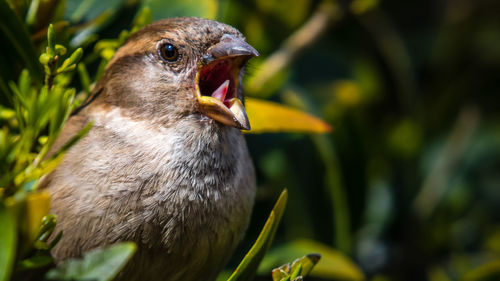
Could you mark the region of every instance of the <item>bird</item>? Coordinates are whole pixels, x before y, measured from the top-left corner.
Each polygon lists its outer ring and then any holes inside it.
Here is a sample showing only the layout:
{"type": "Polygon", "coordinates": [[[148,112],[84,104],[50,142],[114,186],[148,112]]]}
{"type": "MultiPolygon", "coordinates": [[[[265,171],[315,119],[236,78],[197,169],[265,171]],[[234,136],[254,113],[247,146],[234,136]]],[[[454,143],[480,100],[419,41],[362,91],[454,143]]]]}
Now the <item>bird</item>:
{"type": "Polygon", "coordinates": [[[93,124],[89,132],[69,150],[56,168],[41,180],[40,187],[51,193],[51,212],[57,216],[56,232],[63,231],[62,238],[51,251],[56,263],[72,258],[81,257],[87,251],[123,241],[134,241],[137,245],[137,252],[119,275],[117,280],[215,280],[242,238],[249,223],[256,191],[255,171],[242,131],[251,129],[245,109],[242,81],[247,61],[259,54],[236,28],[213,20],[189,17],[161,19],[138,30],[118,49],[86,101],[75,110],[65,125],[51,150],[55,151],[66,143],[89,123],[93,124]]]}

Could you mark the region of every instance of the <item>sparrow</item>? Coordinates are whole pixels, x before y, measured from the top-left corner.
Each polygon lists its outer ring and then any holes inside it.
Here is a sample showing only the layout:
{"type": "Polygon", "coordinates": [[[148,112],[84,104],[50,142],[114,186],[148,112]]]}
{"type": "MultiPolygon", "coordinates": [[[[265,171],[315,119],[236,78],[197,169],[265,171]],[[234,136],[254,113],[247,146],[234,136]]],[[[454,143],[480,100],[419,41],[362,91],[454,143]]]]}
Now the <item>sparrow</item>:
{"type": "Polygon", "coordinates": [[[119,275],[117,280],[214,280],[229,258],[246,230],[252,210],[256,186],[254,169],[241,130],[251,129],[245,112],[242,79],[246,62],[259,54],[236,28],[215,21],[197,18],[171,18],[155,22],[135,32],[117,51],[86,102],[75,111],[64,127],[53,149],[59,148],[91,121],[93,126],[86,136],[72,147],[55,170],[41,180],[40,188],[46,188],[51,194],[51,212],[57,216],[57,230],[63,230],[63,236],[52,251],[56,262],[81,255],[91,249],[123,241],[134,241],[138,247],[136,254],[119,275]]]}

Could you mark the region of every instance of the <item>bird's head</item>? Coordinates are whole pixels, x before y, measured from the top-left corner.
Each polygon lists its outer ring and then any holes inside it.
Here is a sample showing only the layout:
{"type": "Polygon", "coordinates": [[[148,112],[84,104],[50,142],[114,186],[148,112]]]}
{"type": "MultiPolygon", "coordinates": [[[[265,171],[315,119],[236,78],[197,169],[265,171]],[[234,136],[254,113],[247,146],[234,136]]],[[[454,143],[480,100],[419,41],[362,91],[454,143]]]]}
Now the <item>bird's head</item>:
{"type": "Polygon", "coordinates": [[[249,59],[259,55],[257,51],[246,42],[242,34],[233,27],[211,20],[195,18],[173,18],[155,22],[134,33],[118,51],[110,62],[102,78],[96,87],[102,89],[102,97],[98,97],[102,103],[123,108],[135,116],[163,122],[173,122],[177,119],[189,116],[205,121],[215,120],[220,123],[241,129],[250,129],[244,106],[243,92],[241,82],[244,66],[249,59]]]}

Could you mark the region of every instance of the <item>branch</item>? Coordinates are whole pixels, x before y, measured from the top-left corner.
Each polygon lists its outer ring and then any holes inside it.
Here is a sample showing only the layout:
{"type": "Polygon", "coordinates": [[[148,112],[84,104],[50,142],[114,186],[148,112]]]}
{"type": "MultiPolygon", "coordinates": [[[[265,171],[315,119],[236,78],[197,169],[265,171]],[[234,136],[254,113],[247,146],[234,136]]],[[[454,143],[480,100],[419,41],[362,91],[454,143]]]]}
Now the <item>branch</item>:
{"type": "Polygon", "coordinates": [[[308,21],[285,41],[282,46],[264,61],[260,66],[258,71],[250,80],[247,84],[247,91],[250,95],[263,97],[267,97],[274,93],[277,88],[274,89],[266,87],[269,82],[276,77],[291,64],[298,55],[309,46],[316,42],[321,35],[330,27],[332,23],[341,19],[342,15],[340,7],[333,1],[324,1],[317,9],[308,21]]]}
{"type": "Polygon", "coordinates": [[[462,109],[453,129],[439,155],[432,166],[428,176],[425,179],[422,187],[414,202],[414,208],[419,217],[423,219],[428,218],[445,194],[453,174],[457,169],[470,143],[470,141],[478,126],[480,121],[480,113],[478,109],[473,106],[462,109]]]}

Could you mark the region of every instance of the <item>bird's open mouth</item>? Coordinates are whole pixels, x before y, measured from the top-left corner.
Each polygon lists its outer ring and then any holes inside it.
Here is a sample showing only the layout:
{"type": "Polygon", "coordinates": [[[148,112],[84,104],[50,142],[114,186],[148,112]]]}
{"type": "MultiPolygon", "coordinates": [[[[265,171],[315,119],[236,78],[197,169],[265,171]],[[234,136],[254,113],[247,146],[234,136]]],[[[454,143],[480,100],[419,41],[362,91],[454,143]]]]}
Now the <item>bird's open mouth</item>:
{"type": "Polygon", "coordinates": [[[227,125],[246,130],[250,130],[250,125],[243,104],[242,99],[239,95],[238,90],[240,79],[240,72],[247,60],[259,54],[252,47],[242,40],[226,34],[219,43],[213,46],[205,57],[198,70],[195,81],[196,93],[201,112],[217,121],[227,125]]]}
{"type": "Polygon", "coordinates": [[[238,77],[240,70],[240,66],[235,65],[235,61],[231,59],[223,59],[221,60],[217,60],[207,65],[202,67],[199,71],[198,83],[200,94],[203,96],[212,97],[223,103],[226,107],[230,108],[230,102],[232,98],[237,98],[237,89],[239,81],[238,77]]]}

